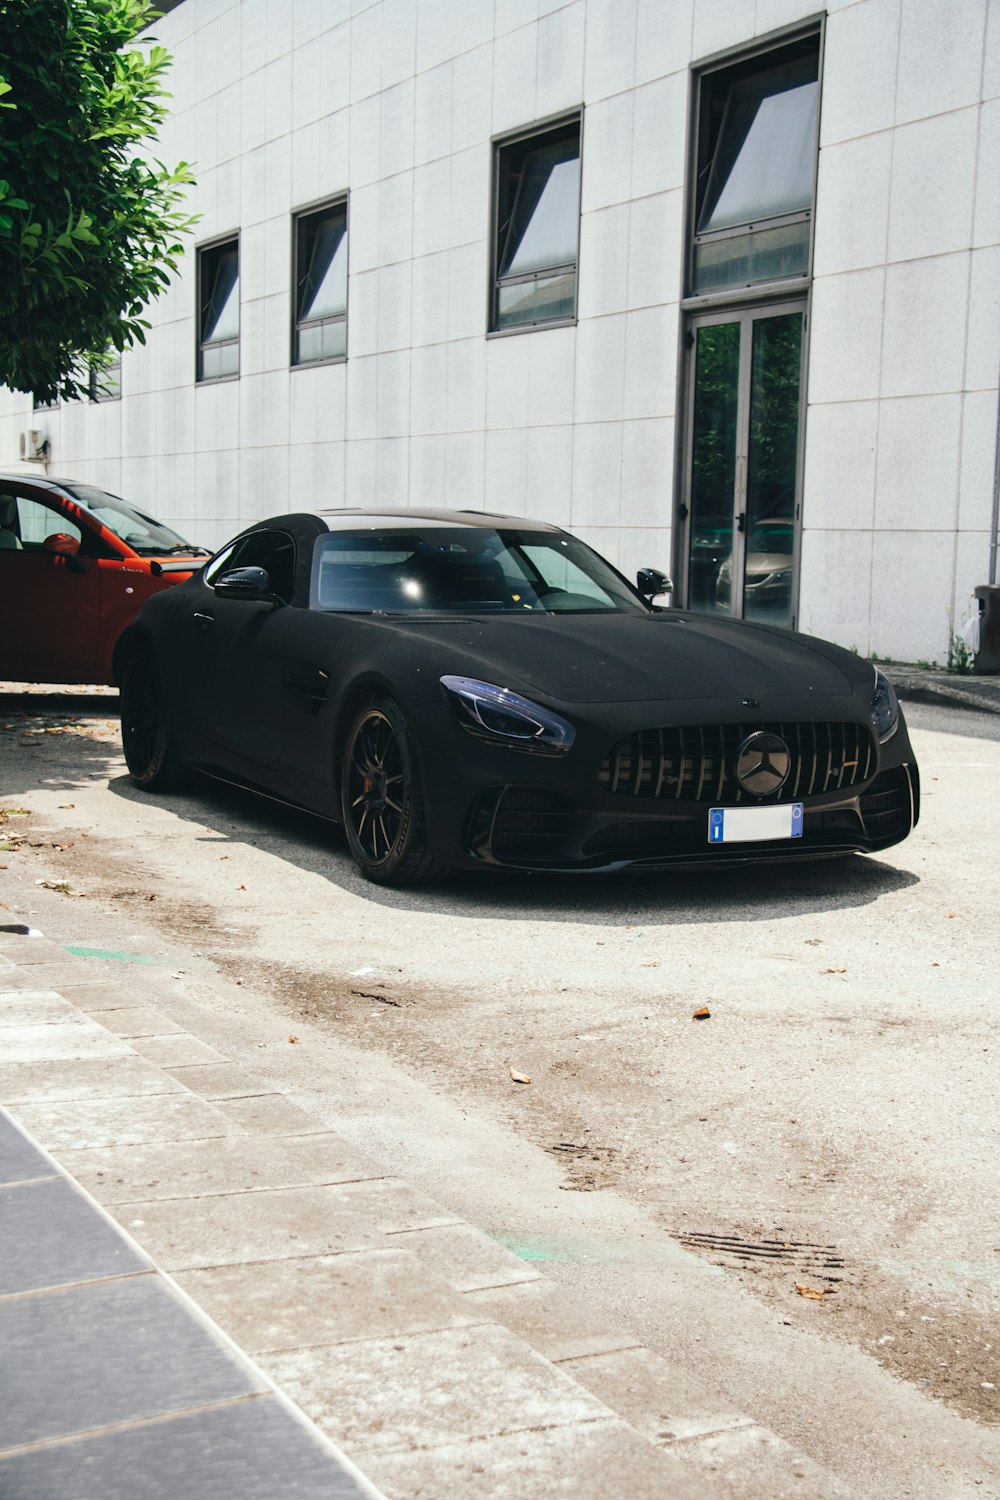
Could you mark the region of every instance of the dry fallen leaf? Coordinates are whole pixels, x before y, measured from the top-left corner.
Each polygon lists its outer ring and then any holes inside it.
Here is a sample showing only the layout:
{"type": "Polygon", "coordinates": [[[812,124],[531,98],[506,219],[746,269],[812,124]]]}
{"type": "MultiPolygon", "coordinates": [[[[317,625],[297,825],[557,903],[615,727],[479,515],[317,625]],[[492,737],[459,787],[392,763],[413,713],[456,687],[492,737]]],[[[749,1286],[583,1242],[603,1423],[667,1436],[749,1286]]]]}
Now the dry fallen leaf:
{"type": "Polygon", "coordinates": [[[58,806],[60,810],[71,810],[75,808],[75,804],[71,803],[65,804],[59,804],[58,806]]]}
{"type": "Polygon", "coordinates": [[[692,1019],[701,1020],[710,1018],[711,1014],[710,1010],[707,1006],[703,1006],[696,1009],[692,1014],[692,1019]]]}
{"type": "Polygon", "coordinates": [[[288,1042],[293,1044],[297,1043],[298,1039],[296,1035],[292,1034],[288,1036],[288,1042]]]}
{"type": "Polygon", "coordinates": [[[509,1076],[512,1081],[519,1084],[529,1084],[533,1081],[530,1076],[516,1071],[509,1067],[509,1076]]]}
{"type": "Polygon", "coordinates": [[[834,967],[823,968],[821,972],[825,974],[843,974],[847,972],[846,967],[832,968],[834,967]]]}
{"type": "Polygon", "coordinates": [[[813,1288],[807,1285],[796,1282],[795,1287],[800,1296],[814,1300],[823,1301],[826,1294],[824,1290],[813,1288]]]}

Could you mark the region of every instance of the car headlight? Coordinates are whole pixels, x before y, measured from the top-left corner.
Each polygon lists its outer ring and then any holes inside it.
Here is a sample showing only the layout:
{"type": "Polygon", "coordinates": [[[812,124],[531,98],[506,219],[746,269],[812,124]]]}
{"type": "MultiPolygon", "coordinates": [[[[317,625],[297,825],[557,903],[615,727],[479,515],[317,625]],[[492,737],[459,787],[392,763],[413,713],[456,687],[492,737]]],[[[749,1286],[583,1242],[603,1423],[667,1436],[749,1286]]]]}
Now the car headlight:
{"type": "Polygon", "coordinates": [[[499,742],[510,748],[539,754],[558,755],[570,750],[575,738],[574,726],[549,710],[509,690],[483,681],[457,676],[441,676],[440,681],[444,694],[463,727],[478,737],[495,744],[499,742]]]}
{"type": "Polygon", "coordinates": [[[899,706],[895,691],[890,680],[876,667],[871,709],[873,724],[880,743],[886,743],[896,733],[899,717],[899,706]]]}

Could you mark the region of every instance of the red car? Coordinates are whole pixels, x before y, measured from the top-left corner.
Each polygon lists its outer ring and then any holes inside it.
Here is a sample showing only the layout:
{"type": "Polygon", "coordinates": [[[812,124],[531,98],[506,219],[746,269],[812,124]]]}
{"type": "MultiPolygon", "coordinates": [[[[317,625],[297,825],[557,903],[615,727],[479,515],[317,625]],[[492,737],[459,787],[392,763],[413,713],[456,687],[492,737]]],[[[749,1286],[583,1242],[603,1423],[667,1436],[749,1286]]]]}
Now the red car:
{"type": "Polygon", "coordinates": [[[0,680],[43,683],[88,684],[111,683],[114,646],[144,601],[153,594],[190,576],[210,555],[125,501],[88,484],[15,474],[0,474],[0,680]]]}

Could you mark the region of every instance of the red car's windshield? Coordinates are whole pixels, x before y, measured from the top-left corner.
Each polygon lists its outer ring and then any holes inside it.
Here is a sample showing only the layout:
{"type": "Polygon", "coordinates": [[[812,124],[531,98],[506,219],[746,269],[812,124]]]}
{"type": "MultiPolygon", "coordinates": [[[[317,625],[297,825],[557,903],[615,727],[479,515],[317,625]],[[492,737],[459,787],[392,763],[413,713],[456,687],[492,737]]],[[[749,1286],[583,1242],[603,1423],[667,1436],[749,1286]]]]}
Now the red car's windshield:
{"type": "Polygon", "coordinates": [[[114,533],[139,555],[160,555],[173,552],[196,552],[203,550],[194,547],[168,527],[141,512],[127,502],[92,486],[79,484],[64,486],[67,494],[102,525],[114,533]]]}

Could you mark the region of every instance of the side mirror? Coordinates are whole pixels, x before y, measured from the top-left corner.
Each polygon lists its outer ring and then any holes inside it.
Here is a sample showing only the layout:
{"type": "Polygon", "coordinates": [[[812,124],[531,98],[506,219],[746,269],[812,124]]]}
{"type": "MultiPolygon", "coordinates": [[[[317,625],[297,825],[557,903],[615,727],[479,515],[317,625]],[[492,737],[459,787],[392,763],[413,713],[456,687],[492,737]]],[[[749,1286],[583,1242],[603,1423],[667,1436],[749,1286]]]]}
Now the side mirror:
{"type": "Polygon", "coordinates": [[[647,567],[639,570],[637,574],[637,587],[640,594],[647,600],[651,600],[658,595],[673,593],[673,583],[669,575],[655,568],[647,567]]]}
{"type": "Polygon", "coordinates": [[[76,555],[80,550],[81,543],[79,539],[67,533],[54,533],[46,536],[42,544],[45,551],[56,556],[63,556],[67,557],[76,555]]]}
{"type": "Polygon", "coordinates": [[[250,566],[235,569],[225,573],[215,580],[214,587],[217,594],[224,597],[249,601],[266,602],[279,607],[284,601],[272,591],[267,570],[261,567],[250,566]]]}

